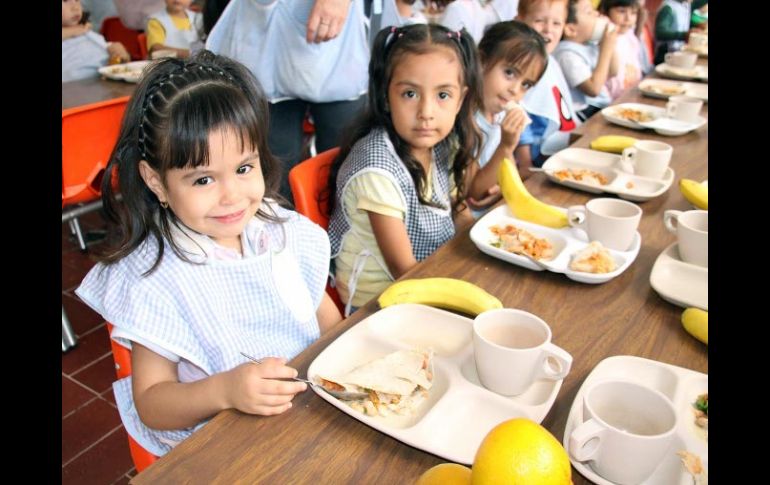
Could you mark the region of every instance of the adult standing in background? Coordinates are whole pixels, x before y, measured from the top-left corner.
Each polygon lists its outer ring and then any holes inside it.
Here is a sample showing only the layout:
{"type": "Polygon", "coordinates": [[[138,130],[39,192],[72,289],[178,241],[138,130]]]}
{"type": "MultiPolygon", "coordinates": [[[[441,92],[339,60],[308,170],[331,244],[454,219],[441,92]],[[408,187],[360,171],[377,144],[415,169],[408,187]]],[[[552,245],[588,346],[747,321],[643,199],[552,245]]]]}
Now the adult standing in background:
{"type": "Polygon", "coordinates": [[[439,23],[453,31],[460,31],[463,27],[469,32],[478,45],[486,29],[493,24],[503,21],[513,20],[517,12],[518,0],[455,0],[447,5],[439,23]]]}
{"type": "Polygon", "coordinates": [[[152,14],[165,8],[165,0],[113,0],[122,24],[130,29],[143,31],[146,27],[147,21],[152,14]]]}
{"type": "Polygon", "coordinates": [[[270,125],[268,139],[271,152],[284,162],[284,175],[281,182],[281,195],[292,201],[287,172],[299,162],[302,155],[303,121],[308,110],[314,121],[316,133],[316,149],[320,152],[339,145],[341,133],[364,105],[368,79],[369,49],[363,0],[231,0],[208,37],[206,47],[213,52],[236,59],[248,67],[259,80],[270,102],[270,125]]]}

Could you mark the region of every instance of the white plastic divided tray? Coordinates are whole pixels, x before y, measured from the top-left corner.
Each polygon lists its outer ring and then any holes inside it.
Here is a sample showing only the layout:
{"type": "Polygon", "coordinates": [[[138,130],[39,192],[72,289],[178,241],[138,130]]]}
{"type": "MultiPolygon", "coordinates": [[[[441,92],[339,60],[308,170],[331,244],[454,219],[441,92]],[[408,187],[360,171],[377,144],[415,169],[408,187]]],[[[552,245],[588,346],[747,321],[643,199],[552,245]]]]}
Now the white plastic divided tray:
{"type": "Polygon", "coordinates": [[[658,257],[653,266],[650,276],[650,284],[661,297],[673,304],[683,307],[696,307],[708,311],[708,268],[682,261],[679,255],[678,244],[674,243],[666,248],[658,257]]]}
{"type": "Polygon", "coordinates": [[[699,128],[708,122],[704,116],[698,116],[695,121],[683,121],[667,117],[665,108],[639,103],[623,103],[605,108],[601,111],[602,116],[609,122],[625,127],[638,130],[651,129],[659,134],[667,136],[676,136],[683,135],[699,128]],[[650,119],[643,121],[637,121],[623,117],[623,110],[632,110],[641,112],[647,114],[650,119]]]}
{"type": "Polygon", "coordinates": [[[644,95],[655,98],[663,99],[667,99],[671,96],[680,95],[684,95],[701,99],[705,102],[708,102],[708,84],[685,82],[662,79],[645,79],[639,83],[638,88],[644,95]]]}
{"type": "Polygon", "coordinates": [[[101,67],[97,71],[104,77],[114,80],[120,80],[133,83],[137,83],[141,77],[144,69],[152,61],[146,60],[141,60],[123,64],[119,64],[101,67]]]}
{"type": "Polygon", "coordinates": [[[676,66],[672,66],[662,62],[655,67],[655,72],[661,76],[676,79],[681,79],[685,80],[694,79],[699,81],[708,82],[708,67],[706,66],[697,65],[691,68],[684,68],[676,66]]]}
{"type": "Polygon", "coordinates": [[[322,398],[354,418],[409,445],[457,463],[471,464],[482,440],[493,427],[503,421],[517,417],[525,417],[540,423],[551,408],[563,381],[538,380],[522,395],[511,397],[501,396],[481,386],[477,374],[473,355],[472,332],[472,320],[446,311],[419,304],[399,304],[380,310],[352,327],[323,350],[309,366],[308,375],[311,380],[320,375],[329,377],[344,373],[359,365],[399,350],[432,347],[434,351],[434,380],[428,398],[421,403],[413,415],[388,417],[368,416],[351,408],[345,403],[320,390],[313,390],[322,398]]]}
{"type": "MultiPolygon", "coordinates": [[[[708,470],[708,443],[705,432],[696,425],[693,404],[700,395],[708,392],[708,375],[688,369],[634,356],[614,356],[605,359],[598,364],[587,377],[575,397],[568,418],[564,434],[563,445],[569,451],[569,437],[572,432],[582,421],[583,397],[586,390],[596,382],[611,379],[621,379],[634,382],[659,391],[671,399],[675,407],[677,419],[675,441],[669,453],[653,473],[642,485],[693,485],[693,478],[684,468],[676,452],[686,450],[699,456],[706,471],[708,470]]],[[[594,483],[600,485],[613,485],[613,483],[597,475],[587,462],[578,462],[570,457],[573,465],[579,473],[594,483]]],[[[629,455],[628,460],[635,459],[629,455]]]]}
{"type": "Polygon", "coordinates": [[[483,252],[504,261],[536,271],[541,271],[545,269],[524,256],[512,253],[491,244],[495,237],[490,228],[491,226],[510,224],[526,230],[538,237],[545,237],[553,246],[555,256],[552,260],[540,261],[548,266],[548,270],[557,273],[564,273],[568,278],[582,283],[597,284],[609,281],[625,271],[635,259],[639,251],[641,243],[641,237],[637,230],[631,248],[627,251],[619,251],[608,249],[615,260],[617,269],[609,273],[598,274],[575,271],[568,268],[573,255],[587,246],[590,242],[582,229],[568,227],[557,229],[539,225],[515,218],[511,213],[507,205],[502,205],[490,211],[475,223],[470,232],[471,241],[483,252]]]}
{"type": "Polygon", "coordinates": [[[624,199],[635,201],[645,201],[659,196],[666,192],[671,186],[675,175],[672,168],[668,167],[662,179],[657,179],[634,175],[620,169],[619,164],[621,155],[582,148],[566,148],[553,155],[543,164],[542,169],[549,180],[565,186],[592,193],[613,193],[624,199]],[[603,174],[608,180],[608,185],[599,185],[571,179],[561,179],[554,174],[559,171],[567,169],[575,170],[584,169],[593,171],[603,174]]]}

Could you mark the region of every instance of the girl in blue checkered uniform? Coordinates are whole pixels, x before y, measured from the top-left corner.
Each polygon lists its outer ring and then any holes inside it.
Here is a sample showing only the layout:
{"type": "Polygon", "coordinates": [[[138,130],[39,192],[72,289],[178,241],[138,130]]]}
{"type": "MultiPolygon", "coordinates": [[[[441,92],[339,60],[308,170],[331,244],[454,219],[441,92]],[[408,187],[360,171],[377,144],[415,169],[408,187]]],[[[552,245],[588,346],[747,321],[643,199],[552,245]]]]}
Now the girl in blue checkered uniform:
{"type": "Polygon", "coordinates": [[[474,40],[465,31],[453,32],[439,25],[419,25],[388,27],[379,32],[374,42],[369,69],[369,86],[366,112],[352,130],[330,172],[329,187],[333,206],[329,229],[337,288],[348,313],[378,294],[393,281],[449,240],[455,233],[455,222],[459,216],[470,220],[464,202],[466,188],[478,169],[474,160],[479,147],[480,135],[472,117],[481,92],[474,40]]]}
{"type": "Polygon", "coordinates": [[[338,311],[324,290],[329,265],[329,242],[325,231],[302,216],[279,206],[274,199],[282,170],[267,148],[267,102],[252,74],[240,64],[204,51],[190,59],[166,59],[150,67],[129,103],[117,143],[104,179],[102,200],[116,238],[101,262],[91,270],[75,293],[115,326],[111,338],[132,349],[132,376],[116,381],[114,388],[121,418],[129,434],[148,451],[161,456],[220,411],[231,407],[250,414],[273,415],[289,410],[294,395],[307,389],[304,383],[280,380],[297,376],[297,371],[285,364],[341,319],[338,311]],[[260,365],[249,362],[240,352],[264,359],[260,365]]]}

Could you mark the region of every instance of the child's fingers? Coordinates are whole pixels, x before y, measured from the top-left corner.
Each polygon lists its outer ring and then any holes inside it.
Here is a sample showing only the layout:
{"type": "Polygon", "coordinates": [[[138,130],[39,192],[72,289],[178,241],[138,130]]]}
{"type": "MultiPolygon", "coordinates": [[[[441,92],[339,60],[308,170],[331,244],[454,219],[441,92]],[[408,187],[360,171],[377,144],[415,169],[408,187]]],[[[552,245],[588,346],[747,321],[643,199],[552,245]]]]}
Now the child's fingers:
{"type": "Polygon", "coordinates": [[[273,379],[264,379],[261,384],[260,390],[264,395],[283,396],[292,396],[298,393],[303,392],[308,388],[306,383],[295,381],[285,381],[273,379]]]}
{"type": "Polygon", "coordinates": [[[268,416],[281,414],[287,411],[292,407],[292,403],[288,402],[278,406],[270,406],[260,405],[255,407],[253,414],[268,416]]]}

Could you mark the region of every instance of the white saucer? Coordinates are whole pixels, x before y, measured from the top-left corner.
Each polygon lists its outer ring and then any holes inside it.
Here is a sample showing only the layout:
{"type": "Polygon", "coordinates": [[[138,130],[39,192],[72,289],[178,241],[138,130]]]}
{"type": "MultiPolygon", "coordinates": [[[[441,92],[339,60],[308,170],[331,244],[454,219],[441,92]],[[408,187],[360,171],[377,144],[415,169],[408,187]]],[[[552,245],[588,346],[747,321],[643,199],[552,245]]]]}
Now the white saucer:
{"type": "Polygon", "coordinates": [[[643,127],[652,129],[659,134],[667,136],[677,136],[685,134],[695,130],[707,123],[707,119],[701,116],[698,116],[698,121],[694,122],[688,122],[666,117],[661,117],[653,120],[639,123],[643,127]]]}
{"type": "MultiPolygon", "coordinates": [[[[694,424],[693,404],[699,395],[708,392],[708,375],[688,369],[634,356],[613,356],[600,361],[585,379],[574,399],[568,417],[563,438],[563,447],[569,452],[569,438],[573,430],[583,421],[583,397],[587,389],[599,381],[614,379],[627,380],[661,392],[673,402],[677,418],[675,441],[669,453],[648,479],[640,485],[693,485],[693,478],[685,470],[676,451],[686,450],[697,455],[701,458],[704,468],[708,471],[708,442],[703,432],[694,424]]],[[[598,485],[616,485],[596,474],[589,462],[579,462],[570,456],[570,460],[577,471],[587,479],[598,485]]]]}
{"type": "Polygon", "coordinates": [[[708,67],[696,65],[694,68],[684,68],[670,65],[662,62],[655,67],[655,72],[662,76],[674,79],[680,79],[687,80],[694,79],[699,81],[708,82],[708,67]]]}
{"type": "Polygon", "coordinates": [[[677,242],[669,246],[659,255],[654,264],[650,276],[650,283],[652,287],[662,298],[671,303],[685,308],[690,307],[696,307],[708,311],[708,268],[685,262],[680,259],[677,242]]]}

